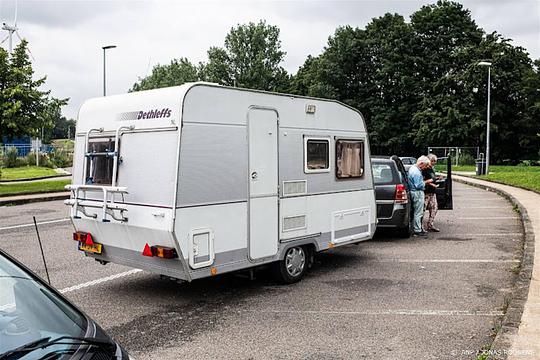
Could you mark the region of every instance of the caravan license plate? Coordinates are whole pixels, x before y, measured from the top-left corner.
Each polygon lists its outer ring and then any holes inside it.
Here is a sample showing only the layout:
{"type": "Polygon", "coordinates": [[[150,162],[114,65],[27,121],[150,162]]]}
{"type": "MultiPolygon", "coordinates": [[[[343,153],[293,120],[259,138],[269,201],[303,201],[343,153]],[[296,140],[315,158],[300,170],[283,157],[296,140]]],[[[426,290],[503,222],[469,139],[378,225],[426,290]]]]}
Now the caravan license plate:
{"type": "Polygon", "coordinates": [[[78,249],[82,251],[94,253],[99,254],[103,253],[102,252],[102,244],[95,243],[92,245],[88,245],[81,242],[79,242],[78,249]]]}

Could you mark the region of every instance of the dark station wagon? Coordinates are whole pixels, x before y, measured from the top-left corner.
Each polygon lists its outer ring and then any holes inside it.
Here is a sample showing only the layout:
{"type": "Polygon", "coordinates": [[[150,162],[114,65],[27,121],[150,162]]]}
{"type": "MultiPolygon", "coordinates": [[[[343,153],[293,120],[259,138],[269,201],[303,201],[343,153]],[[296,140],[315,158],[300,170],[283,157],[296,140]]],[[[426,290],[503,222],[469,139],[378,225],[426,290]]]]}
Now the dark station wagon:
{"type": "MultiPolygon", "coordinates": [[[[394,155],[390,157],[386,156],[372,156],[372,171],[376,196],[377,210],[378,228],[394,228],[398,236],[403,237],[410,237],[410,228],[411,207],[407,174],[408,169],[411,165],[405,166],[400,158],[394,155]]],[[[439,210],[449,210],[453,209],[452,196],[451,161],[448,161],[446,177],[437,182],[438,187],[436,193],[439,210]]]]}
{"type": "Polygon", "coordinates": [[[409,223],[410,221],[411,205],[409,199],[407,177],[405,169],[400,159],[396,157],[372,157],[372,171],[376,196],[378,228],[394,228],[400,237],[410,237],[409,223]]]}

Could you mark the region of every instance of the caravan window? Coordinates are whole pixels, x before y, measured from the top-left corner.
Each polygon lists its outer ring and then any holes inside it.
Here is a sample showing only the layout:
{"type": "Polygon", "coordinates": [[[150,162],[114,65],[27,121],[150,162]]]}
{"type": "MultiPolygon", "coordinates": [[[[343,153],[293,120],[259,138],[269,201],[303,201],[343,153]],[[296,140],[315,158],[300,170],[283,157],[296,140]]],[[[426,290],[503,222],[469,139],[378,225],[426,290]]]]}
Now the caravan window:
{"type": "Polygon", "coordinates": [[[336,177],[339,179],[358,178],[363,176],[364,170],[364,142],[361,140],[336,140],[336,177]]]}
{"type": "Polygon", "coordinates": [[[305,166],[305,173],[324,172],[329,172],[329,139],[305,138],[304,144],[305,166]]]}
{"type": "Polygon", "coordinates": [[[95,138],[89,140],[88,147],[88,154],[86,162],[86,184],[108,185],[112,185],[113,162],[114,158],[115,144],[113,138],[95,138]]]}

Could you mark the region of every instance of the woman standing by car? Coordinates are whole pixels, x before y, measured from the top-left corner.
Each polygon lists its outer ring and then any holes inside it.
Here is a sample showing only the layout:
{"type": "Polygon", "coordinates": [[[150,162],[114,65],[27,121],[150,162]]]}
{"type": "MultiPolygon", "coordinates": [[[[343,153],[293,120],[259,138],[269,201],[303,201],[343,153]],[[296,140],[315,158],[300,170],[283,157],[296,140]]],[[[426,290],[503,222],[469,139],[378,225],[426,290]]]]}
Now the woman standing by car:
{"type": "Polygon", "coordinates": [[[434,220],[438,210],[438,205],[436,195],[436,187],[437,189],[436,181],[438,178],[435,172],[435,166],[437,162],[437,156],[433,154],[428,154],[427,156],[430,161],[429,166],[421,171],[424,179],[425,185],[424,207],[427,214],[423,221],[423,226],[426,231],[439,232],[440,230],[434,226],[434,220]]]}

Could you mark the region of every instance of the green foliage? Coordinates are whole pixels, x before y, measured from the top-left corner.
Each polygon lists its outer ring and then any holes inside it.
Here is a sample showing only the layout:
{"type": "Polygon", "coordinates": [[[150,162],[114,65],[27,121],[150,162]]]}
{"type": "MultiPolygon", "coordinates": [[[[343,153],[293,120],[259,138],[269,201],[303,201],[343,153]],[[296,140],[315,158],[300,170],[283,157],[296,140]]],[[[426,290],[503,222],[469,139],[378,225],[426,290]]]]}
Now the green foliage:
{"type": "Polygon", "coordinates": [[[141,79],[129,91],[137,91],[179,85],[188,82],[202,80],[230,86],[235,86],[262,90],[277,91],[286,91],[289,87],[289,76],[284,68],[280,66],[286,53],[281,50],[281,43],[279,39],[279,27],[268,25],[263,21],[256,23],[250,23],[232,28],[225,38],[224,47],[211,47],[208,51],[208,62],[195,65],[185,58],[175,59],[168,65],[157,65],[153,70],[151,75],[141,79]]]}
{"type": "MultiPolygon", "coordinates": [[[[54,168],[55,164],[50,159],[48,154],[40,152],[39,155],[39,166],[44,167],[50,168],[54,168]]],[[[27,154],[26,159],[26,165],[36,165],[36,153],[33,151],[27,154]]]]}
{"type": "Polygon", "coordinates": [[[372,153],[416,155],[424,151],[427,146],[485,146],[486,120],[487,68],[476,65],[480,60],[492,61],[491,82],[491,162],[502,163],[505,159],[536,158],[540,156],[540,91],[540,60],[532,62],[523,48],[513,46],[509,40],[496,33],[485,35],[472,18],[470,12],[457,2],[439,0],[436,4],[424,6],[411,15],[411,20],[408,24],[400,14],[388,14],[374,19],[363,29],[347,26],[338,28],[322,54],[317,57],[309,57],[291,81],[290,93],[337,99],[359,109],[365,117],[370,134],[372,153]]]}
{"type": "Polygon", "coordinates": [[[69,152],[66,148],[58,147],[57,146],[50,154],[50,160],[52,164],[57,167],[61,167],[62,168],[72,166],[73,161],[73,157],[72,152],[69,152]]]}
{"type": "Polygon", "coordinates": [[[2,180],[11,180],[28,179],[44,177],[57,175],[57,172],[53,169],[43,167],[29,166],[24,166],[22,167],[18,167],[14,168],[4,169],[2,180]]]}
{"type": "Polygon", "coordinates": [[[183,83],[196,81],[200,79],[199,75],[199,71],[196,66],[191,63],[188,59],[184,58],[172,60],[170,64],[166,65],[158,65],[154,67],[150,76],[144,78],[140,78],[138,82],[134,84],[130,92],[135,91],[139,91],[165,87],[175,86],[183,84],[183,83]]]}
{"type": "Polygon", "coordinates": [[[9,168],[13,168],[18,166],[18,151],[16,147],[8,147],[5,152],[4,155],[3,163],[4,167],[9,168]]]}
{"type": "Polygon", "coordinates": [[[68,119],[63,116],[62,117],[59,111],[53,118],[53,125],[51,128],[47,128],[44,132],[43,141],[45,143],[49,143],[56,139],[68,139],[69,137],[74,138],[75,131],[76,127],[76,121],[72,119],[68,119]]]}
{"type": "Polygon", "coordinates": [[[14,50],[10,57],[4,49],[0,49],[0,140],[4,135],[9,138],[21,136],[36,135],[42,127],[52,127],[55,116],[59,113],[60,106],[67,104],[67,99],[60,100],[50,97],[49,92],[41,90],[45,82],[45,78],[33,79],[34,72],[27,54],[27,43],[24,39],[14,50]]]}
{"type": "Polygon", "coordinates": [[[65,191],[64,187],[72,182],[69,180],[48,180],[46,181],[34,181],[30,182],[10,183],[5,183],[7,184],[0,183],[0,196],[20,195],[25,194],[37,193],[56,192],[60,192],[65,191]]]}
{"type": "Polygon", "coordinates": [[[286,53],[281,50],[280,32],[278,26],[267,25],[263,20],[256,24],[252,22],[232,28],[225,38],[224,48],[213,47],[208,50],[208,63],[202,65],[202,76],[205,80],[225,85],[272,91],[283,91],[289,87],[289,77],[284,68],[280,66],[286,53]]]}
{"type": "MultiPolygon", "coordinates": [[[[487,120],[486,115],[487,69],[478,65],[478,61],[487,60],[491,62],[491,122],[490,131],[492,163],[516,163],[516,159],[534,159],[540,156],[540,59],[533,62],[523,48],[512,45],[511,41],[496,32],[487,35],[471,17],[471,13],[458,2],[440,0],[435,4],[427,5],[412,14],[408,23],[402,15],[389,13],[374,19],[363,29],[349,26],[339,27],[329,39],[324,51],[319,56],[309,56],[294,76],[289,76],[281,65],[285,56],[279,37],[279,29],[263,21],[236,26],[226,35],[223,47],[211,47],[208,51],[208,61],[195,66],[186,59],[174,60],[168,65],[155,67],[151,75],[135,84],[132,91],[176,85],[189,81],[203,80],[226,85],[336,99],[360,110],[365,117],[369,132],[372,154],[390,154],[419,155],[429,146],[465,146],[485,148],[487,120]]],[[[472,159],[463,158],[464,163],[472,164],[472,159]]],[[[0,65],[0,79],[3,72],[0,65]]]]}
{"type": "Polygon", "coordinates": [[[457,161],[459,161],[459,164],[462,165],[475,165],[476,163],[476,157],[469,153],[464,152],[460,154],[458,159],[454,159],[457,161]]]}

